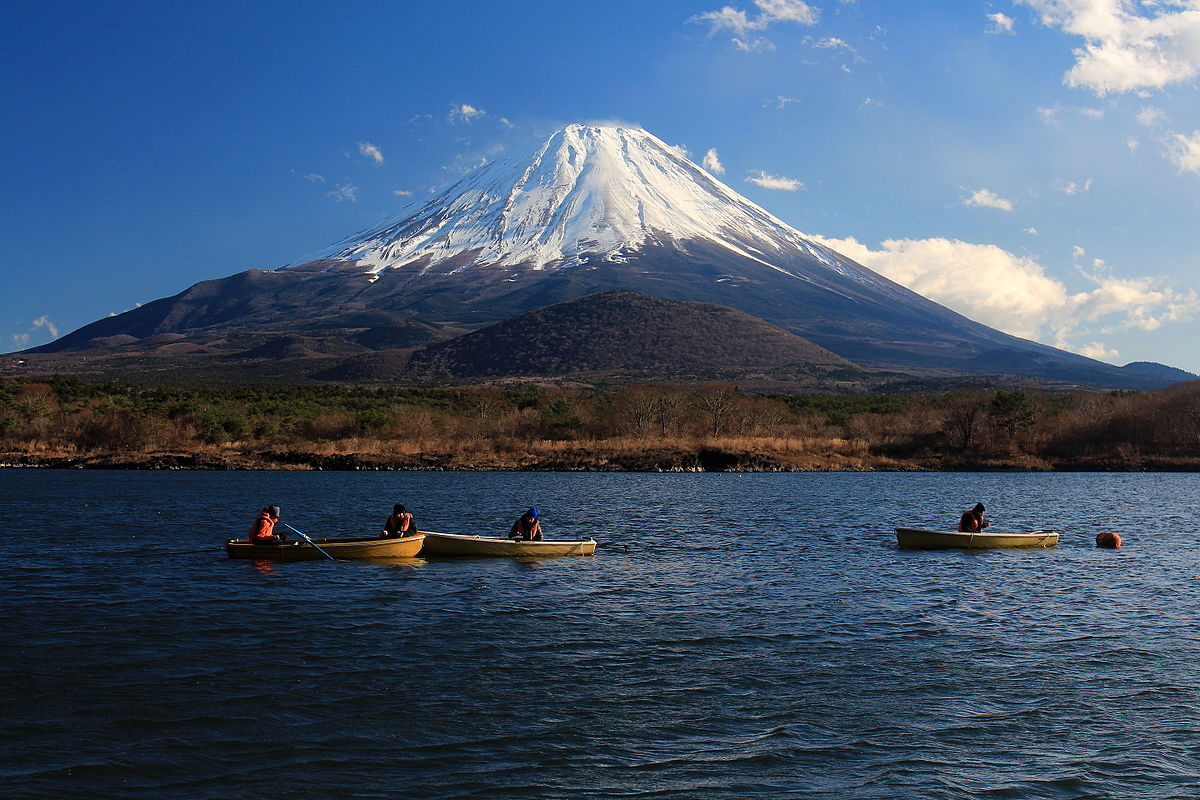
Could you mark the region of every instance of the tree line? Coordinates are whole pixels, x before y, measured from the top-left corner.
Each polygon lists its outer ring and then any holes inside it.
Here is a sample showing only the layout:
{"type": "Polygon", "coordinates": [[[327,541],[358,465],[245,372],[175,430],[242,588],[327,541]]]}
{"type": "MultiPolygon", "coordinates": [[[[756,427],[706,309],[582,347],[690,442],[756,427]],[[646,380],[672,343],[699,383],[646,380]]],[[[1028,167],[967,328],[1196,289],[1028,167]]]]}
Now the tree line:
{"type": "Polygon", "coordinates": [[[168,386],[90,382],[72,377],[0,380],[0,448],[9,453],[136,453],[197,450],[204,448],[343,452],[412,453],[504,447],[511,451],[558,444],[580,452],[618,439],[626,446],[690,448],[728,446],[770,453],[828,448],[859,454],[867,467],[915,461],[927,464],[1025,460],[1034,468],[1079,460],[1128,465],[1142,458],[1200,459],[1200,382],[1154,391],[1081,391],[1069,393],[1011,390],[962,390],[938,394],[830,394],[754,395],[722,382],[702,386],[638,385],[605,392],[518,384],[467,388],[426,388],[395,386],[168,386]]]}

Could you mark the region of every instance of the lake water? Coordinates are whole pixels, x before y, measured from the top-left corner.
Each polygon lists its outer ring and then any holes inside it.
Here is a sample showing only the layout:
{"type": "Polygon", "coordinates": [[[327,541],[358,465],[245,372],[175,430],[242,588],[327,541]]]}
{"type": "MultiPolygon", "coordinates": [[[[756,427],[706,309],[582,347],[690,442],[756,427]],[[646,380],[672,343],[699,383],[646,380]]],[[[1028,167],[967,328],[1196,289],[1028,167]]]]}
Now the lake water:
{"type": "Polygon", "coordinates": [[[4,564],[0,567],[0,795],[9,798],[391,798],[1194,798],[1200,795],[1200,547],[1196,522],[1200,477],[1156,474],[685,474],[105,472],[0,470],[4,564]],[[277,502],[285,520],[310,535],[361,535],[378,529],[394,502],[407,503],[424,529],[498,535],[534,501],[554,538],[595,535],[597,556],[528,562],[485,560],[268,564],[226,559],[222,540],[243,534],[259,506],[277,502]],[[946,527],[981,499],[1002,527],[1065,527],[1060,548],[1035,551],[901,551],[891,528],[904,524],[946,527]],[[1096,549],[1093,536],[1108,528],[1125,537],[1120,552],[1096,549]]]}

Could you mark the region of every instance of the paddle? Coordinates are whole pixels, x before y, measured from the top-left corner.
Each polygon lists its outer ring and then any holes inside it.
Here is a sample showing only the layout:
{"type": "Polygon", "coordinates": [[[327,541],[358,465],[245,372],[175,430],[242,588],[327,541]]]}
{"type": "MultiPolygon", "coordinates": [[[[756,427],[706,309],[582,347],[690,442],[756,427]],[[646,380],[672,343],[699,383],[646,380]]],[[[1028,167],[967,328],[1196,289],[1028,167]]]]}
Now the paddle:
{"type": "Polygon", "coordinates": [[[337,560],[332,556],[319,546],[308,536],[287,523],[282,523],[288,528],[306,540],[309,544],[315,548],[327,558],[330,560],[337,560]]]}

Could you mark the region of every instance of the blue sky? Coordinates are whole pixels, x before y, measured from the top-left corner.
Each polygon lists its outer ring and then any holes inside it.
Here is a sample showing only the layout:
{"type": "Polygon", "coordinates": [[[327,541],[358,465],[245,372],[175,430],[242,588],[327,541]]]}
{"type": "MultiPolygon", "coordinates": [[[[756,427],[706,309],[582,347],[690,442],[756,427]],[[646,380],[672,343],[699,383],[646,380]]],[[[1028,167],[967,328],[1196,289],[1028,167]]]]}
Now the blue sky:
{"type": "Polygon", "coordinates": [[[572,122],[617,120],[641,126],[707,164],[721,179],[790,224],[923,294],[997,328],[1117,363],[1149,359],[1200,372],[1200,0],[733,0],[441,2],[243,2],[9,3],[2,38],[0,206],[5,291],[0,298],[0,335],[9,349],[42,343],[100,317],[251,267],[273,268],[295,262],[446,187],[472,166],[572,122]]]}

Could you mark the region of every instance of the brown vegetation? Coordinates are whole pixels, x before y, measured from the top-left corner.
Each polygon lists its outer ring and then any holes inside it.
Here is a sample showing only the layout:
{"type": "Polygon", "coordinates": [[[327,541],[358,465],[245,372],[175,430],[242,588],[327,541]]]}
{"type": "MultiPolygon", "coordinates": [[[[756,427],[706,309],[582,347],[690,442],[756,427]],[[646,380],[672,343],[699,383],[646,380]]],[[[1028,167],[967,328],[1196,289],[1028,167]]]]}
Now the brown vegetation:
{"type": "Polygon", "coordinates": [[[45,382],[0,381],[0,460],[9,465],[226,468],[630,470],[743,471],[955,469],[1062,470],[1200,469],[1200,383],[1152,392],[1027,393],[1018,391],[960,392],[938,395],[746,395],[730,384],[712,384],[694,389],[670,385],[642,385],[607,393],[544,388],[488,387],[456,390],[318,387],[182,388],[92,384],[57,377],[45,382]]]}

